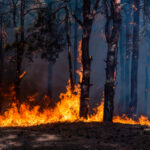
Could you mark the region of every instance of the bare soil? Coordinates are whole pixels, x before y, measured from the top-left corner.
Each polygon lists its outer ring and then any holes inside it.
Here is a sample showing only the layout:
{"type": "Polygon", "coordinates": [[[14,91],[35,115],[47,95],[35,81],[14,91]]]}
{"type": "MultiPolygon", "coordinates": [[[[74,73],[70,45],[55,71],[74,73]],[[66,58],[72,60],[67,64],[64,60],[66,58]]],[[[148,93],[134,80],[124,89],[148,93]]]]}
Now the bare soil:
{"type": "Polygon", "coordinates": [[[21,128],[15,127],[17,128],[0,128],[0,150],[150,150],[150,128],[145,126],[116,124],[104,123],[84,123],[80,122],[78,123],[62,123],[43,125],[33,127],[21,128]]]}

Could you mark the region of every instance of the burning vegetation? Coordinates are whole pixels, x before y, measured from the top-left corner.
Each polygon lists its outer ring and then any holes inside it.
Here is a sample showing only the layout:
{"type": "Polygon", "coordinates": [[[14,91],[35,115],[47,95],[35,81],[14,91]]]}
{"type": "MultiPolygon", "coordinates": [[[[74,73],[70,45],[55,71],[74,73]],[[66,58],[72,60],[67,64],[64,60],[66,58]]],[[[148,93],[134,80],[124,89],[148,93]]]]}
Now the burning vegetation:
{"type": "MultiPolygon", "coordinates": [[[[0,127],[13,127],[17,126],[24,127],[34,126],[42,124],[56,123],[61,122],[71,122],[69,123],[76,122],[101,122],[103,121],[104,101],[102,100],[101,104],[95,109],[93,114],[89,115],[87,119],[82,118],[81,119],[79,114],[80,102],[80,86],[78,85],[75,86],[74,92],[73,94],[69,83],[69,85],[66,88],[66,93],[61,93],[59,97],[60,97],[60,101],[56,104],[55,108],[45,108],[42,110],[40,110],[40,105],[39,105],[32,107],[27,103],[20,104],[18,103],[14,103],[14,102],[9,106],[8,110],[5,111],[3,115],[0,115],[0,127]]],[[[150,126],[150,122],[147,117],[142,116],[136,121],[131,118],[130,118],[125,115],[121,116],[123,117],[118,116],[114,116],[113,121],[114,123],[131,124],[135,125],[138,124],[143,125],[150,126]]],[[[8,94],[10,95],[4,95],[6,96],[13,100],[14,100],[14,91],[11,91],[13,92],[8,94]]],[[[28,100],[29,101],[33,101],[35,98],[31,96],[28,100]]]]}
{"type": "MultiPolygon", "coordinates": [[[[120,0],[113,0],[102,2],[106,19],[105,30],[105,37],[103,36],[107,43],[108,51],[107,49],[106,70],[106,77],[104,87],[103,97],[99,106],[93,110],[93,113],[89,114],[90,88],[92,86],[90,82],[91,74],[91,68],[92,56],[90,56],[90,42],[92,29],[101,1],[97,0],[93,3],[89,0],[83,0],[83,8],[78,15],[78,2],[73,13],[69,3],[65,1],[55,1],[52,3],[44,4],[38,1],[37,7],[33,8],[24,0],[22,0],[18,3],[12,0],[7,5],[7,9],[12,9],[8,14],[11,12],[12,18],[12,23],[14,30],[14,40],[11,44],[6,43],[6,39],[5,24],[8,23],[7,17],[4,12],[0,14],[1,20],[1,28],[0,69],[0,80],[2,79],[4,60],[3,61],[4,49],[8,50],[9,54],[11,49],[14,55],[15,69],[15,80],[14,85],[9,88],[9,92],[5,94],[1,91],[0,96],[6,99],[10,100],[9,105],[0,116],[0,127],[26,127],[52,123],[65,122],[101,122],[106,121],[125,124],[137,124],[150,126],[150,122],[147,117],[141,116],[137,119],[132,119],[136,113],[137,101],[137,91],[139,44],[139,10],[140,2],[135,0],[134,0],[133,4],[122,4],[120,0]],[[131,99],[129,105],[129,99],[125,99],[128,101],[127,107],[129,114],[125,114],[118,116],[113,116],[114,108],[115,84],[117,76],[116,65],[117,67],[117,52],[120,35],[120,31],[122,27],[122,18],[121,13],[122,9],[122,5],[129,5],[131,10],[131,15],[134,15],[134,19],[127,20],[128,24],[133,25],[133,51],[131,69],[131,99]],[[26,56],[33,62],[33,54],[38,54],[49,62],[49,93],[42,100],[45,106],[41,109],[41,105],[31,105],[30,102],[34,103],[36,100],[36,96],[29,96],[26,101],[22,102],[20,95],[20,85],[22,80],[27,73],[26,71],[22,71],[23,58],[26,56]],[[68,49],[69,78],[65,93],[60,93],[58,102],[56,104],[54,108],[49,105],[51,96],[51,80],[52,65],[58,57],[60,52],[65,49],[68,49]],[[34,10],[38,10],[33,25],[26,32],[25,23],[25,17],[29,12],[34,10]],[[72,42],[70,28],[70,24],[75,26],[75,32],[79,31],[82,35],[80,41],[75,34],[74,53],[74,66],[73,68],[72,51],[72,42]],[[79,76],[79,84],[74,78],[77,72],[79,76]],[[76,70],[78,62],[80,65],[80,69],[76,70]],[[18,16],[18,9],[20,9],[18,16]],[[20,23],[19,27],[16,26],[20,23]]],[[[129,88],[129,70],[130,64],[129,60],[131,52],[127,51],[130,44],[130,37],[127,37],[126,42],[126,56],[121,57],[123,48],[120,48],[120,58],[129,59],[123,62],[127,64],[122,66],[127,70],[128,86],[129,88]]],[[[147,105],[148,103],[148,95],[145,94],[147,105]]],[[[148,75],[148,68],[146,68],[146,78],[148,75]]],[[[148,86],[146,83],[146,93],[148,90],[148,86]]],[[[124,72],[120,75],[125,76],[124,72]]],[[[2,87],[1,81],[0,81],[1,89],[2,87]]],[[[11,56],[11,61],[14,56],[11,56]]],[[[129,91],[126,95],[129,96],[129,91]]],[[[126,30],[127,34],[130,32],[126,30]]]]}

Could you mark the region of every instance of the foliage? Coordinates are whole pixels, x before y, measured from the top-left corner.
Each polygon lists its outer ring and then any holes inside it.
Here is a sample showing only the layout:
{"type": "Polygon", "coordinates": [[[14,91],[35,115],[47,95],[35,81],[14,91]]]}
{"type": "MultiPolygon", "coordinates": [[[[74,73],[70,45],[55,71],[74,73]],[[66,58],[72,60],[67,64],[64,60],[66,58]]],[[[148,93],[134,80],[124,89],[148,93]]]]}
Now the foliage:
{"type": "Polygon", "coordinates": [[[34,52],[40,52],[42,58],[47,59],[50,61],[51,61],[55,62],[59,55],[59,52],[63,51],[66,45],[65,46],[66,41],[65,36],[66,33],[64,31],[65,25],[63,20],[62,19],[63,17],[60,18],[60,12],[53,13],[51,7],[47,7],[45,8],[41,8],[38,12],[37,18],[33,26],[28,31],[28,33],[26,39],[27,56],[31,58],[32,55],[33,57],[34,52]]]}

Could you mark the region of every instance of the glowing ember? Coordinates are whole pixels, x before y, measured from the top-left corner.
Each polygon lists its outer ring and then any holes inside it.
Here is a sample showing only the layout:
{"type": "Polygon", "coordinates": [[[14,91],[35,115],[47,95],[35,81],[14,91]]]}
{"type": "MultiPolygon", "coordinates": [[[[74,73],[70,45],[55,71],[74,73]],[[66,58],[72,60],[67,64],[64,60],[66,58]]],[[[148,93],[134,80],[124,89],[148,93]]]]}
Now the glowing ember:
{"type": "Polygon", "coordinates": [[[24,71],[19,77],[19,79],[21,79],[26,75],[26,71],[24,71]]]}

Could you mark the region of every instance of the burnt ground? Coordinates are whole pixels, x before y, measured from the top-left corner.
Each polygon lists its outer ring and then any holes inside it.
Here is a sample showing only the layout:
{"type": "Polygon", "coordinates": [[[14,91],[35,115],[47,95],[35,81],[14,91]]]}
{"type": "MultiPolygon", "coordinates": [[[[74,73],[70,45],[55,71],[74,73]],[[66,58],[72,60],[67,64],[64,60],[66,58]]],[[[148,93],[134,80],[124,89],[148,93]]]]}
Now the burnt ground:
{"type": "Polygon", "coordinates": [[[40,150],[150,150],[150,128],[142,126],[124,125],[120,124],[98,123],[59,123],[55,124],[51,124],[25,128],[0,128],[0,150],[33,150],[31,149],[40,150]]]}

